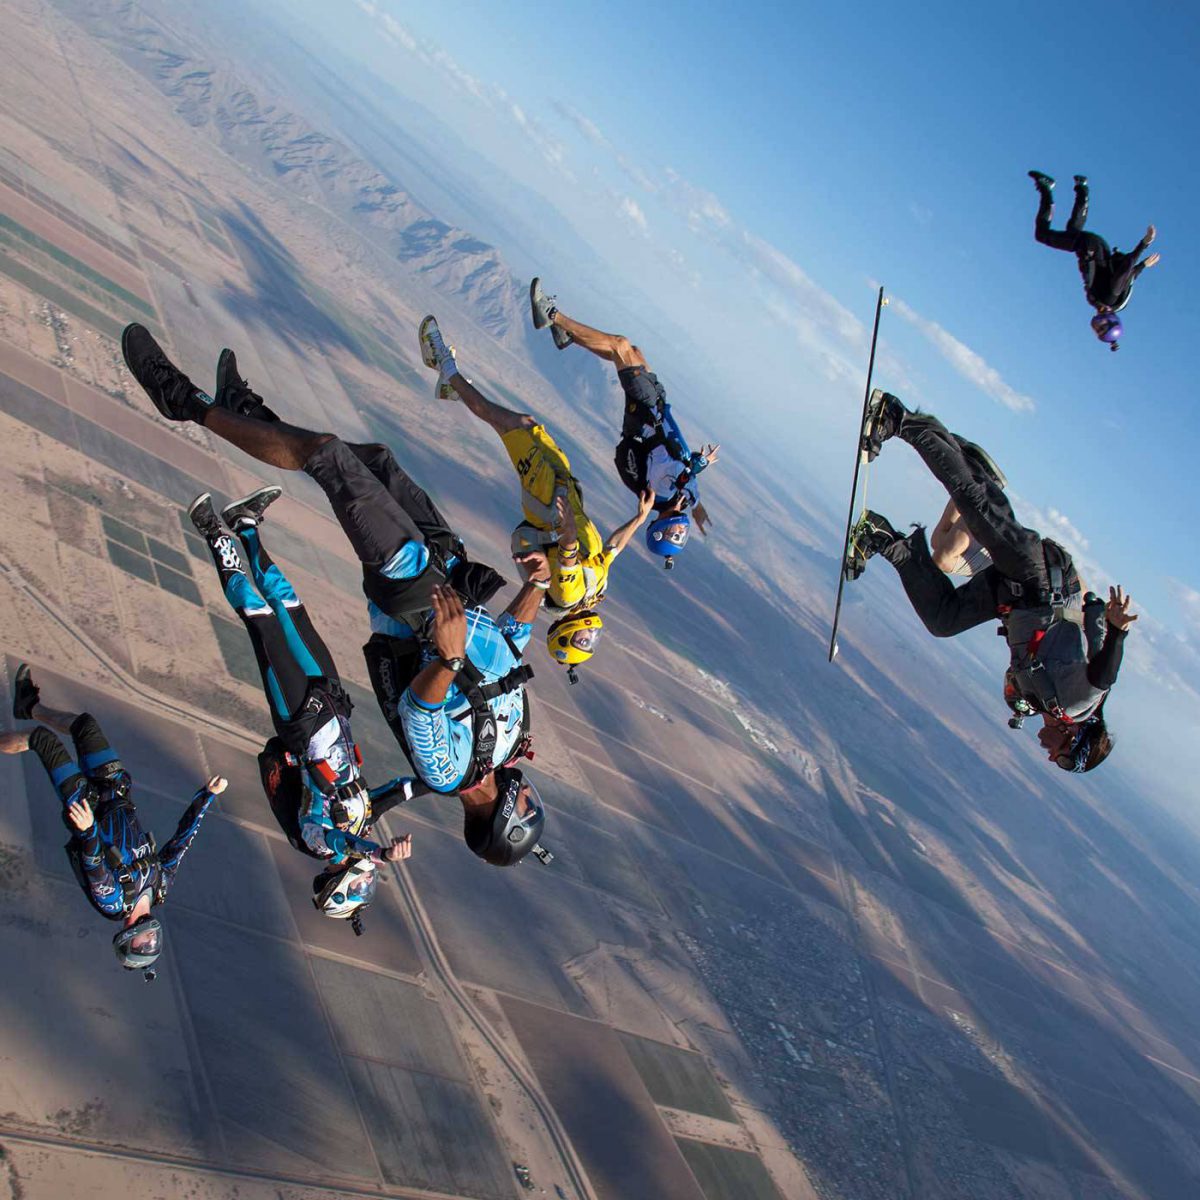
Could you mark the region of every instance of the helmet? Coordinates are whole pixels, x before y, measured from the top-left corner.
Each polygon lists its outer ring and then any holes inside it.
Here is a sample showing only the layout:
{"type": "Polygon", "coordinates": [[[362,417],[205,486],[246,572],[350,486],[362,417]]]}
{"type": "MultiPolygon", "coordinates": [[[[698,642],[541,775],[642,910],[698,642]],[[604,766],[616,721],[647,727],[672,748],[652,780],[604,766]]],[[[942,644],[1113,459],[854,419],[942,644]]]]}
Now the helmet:
{"type": "Polygon", "coordinates": [[[683,512],[655,519],[647,528],[646,535],[647,548],[654,554],[667,560],[665,565],[669,570],[672,565],[671,558],[680,553],[686,544],[690,533],[690,517],[683,512]]]}
{"type": "Polygon", "coordinates": [[[587,661],[593,654],[603,630],[603,620],[593,611],[583,611],[564,616],[552,623],[547,632],[547,647],[552,657],[561,664],[570,667],[587,661]]]}
{"type": "Polygon", "coordinates": [[[123,967],[130,970],[145,970],[147,980],[154,979],[154,972],[149,970],[161,954],[163,942],[163,931],[160,921],[149,915],[144,915],[132,925],[120,930],[113,939],[114,952],[123,967]]]}
{"type": "Polygon", "coordinates": [[[1119,317],[1114,313],[1098,313],[1091,321],[1091,325],[1098,338],[1109,345],[1115,351],[1118,347],[1118,341],[1123,332],[1123,326],[1119,317]]]}
{"type": "Polygon", "coordinates": [[[544,854],[537,842],[545,822],[545,812],[537,788],[517,768],[499,767],[495,771],[498,792],[496,802],[490,818],[479,819],[468,816],[464,824],[464,839],[471,851],[492,865],[503,866],[515,865],[529,853],[534,852],[545,861],[544,854]],[[519,799],[523,791],[527,795],[528,807],[523,816],[519,811],[519,799]]]}
{"type": "Polygon", "coordinates": [[[1085,772],[1099,765],[1111,750],[1114,740],[1108,735],[1106,725],[1101,715],[1097,713],[1080,724],[1078,733],[1070,748],[1057,755],[1055,761],[1059,768],[1074,773],[1085,772]]]}
{"type": "Polygon", "coordinates": [[[351,918],[356,921],[358,910],[370,904],[376,893],[378,881],[374,863],[366,859],[358,859],[342,870],[317,874],[313,882],[313,905],[325,915],[337,919],[351,918]]]}

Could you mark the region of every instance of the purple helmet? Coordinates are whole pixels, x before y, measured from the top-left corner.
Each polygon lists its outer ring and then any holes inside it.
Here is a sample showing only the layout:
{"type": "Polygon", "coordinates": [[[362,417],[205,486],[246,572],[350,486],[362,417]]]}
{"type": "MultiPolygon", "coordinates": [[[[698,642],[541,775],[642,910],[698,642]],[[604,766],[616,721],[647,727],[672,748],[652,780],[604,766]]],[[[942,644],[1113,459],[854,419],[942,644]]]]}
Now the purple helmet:
{"type": "Polygon", "coordinates": [[[1101,313],[1092,318],[1091,325],[1098,338],[1109,345],[1113,350],[1117,349],[1117,343],[1123,332],[1123,326],[1119,317],[1114,313],[1101,313]]]}

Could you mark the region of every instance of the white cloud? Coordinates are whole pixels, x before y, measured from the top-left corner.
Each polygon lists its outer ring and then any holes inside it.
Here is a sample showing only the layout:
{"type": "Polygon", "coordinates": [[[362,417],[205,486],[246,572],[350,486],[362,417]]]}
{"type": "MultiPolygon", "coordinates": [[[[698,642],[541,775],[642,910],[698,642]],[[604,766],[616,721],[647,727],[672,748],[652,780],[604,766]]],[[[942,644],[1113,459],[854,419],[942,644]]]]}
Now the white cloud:
{"type": "Polygon", "coordinates": [[[956,372],[1005,407],[1015,412],[1034,412],[1037,406],[1032,398],[1017,391],[1006,382],[995,368],[990,365],[977,353],[936,322],[919,314],[903,301],[893,296],[890,301],[892,309],[921,332],[956,372]]]}
{"type": "Polygon", "coordinates": [[[648,224],[644,213],[637,203],[630,197],[624,196],[619,198],[618,211],[623,217],[643,234],[648,236],[648,224]]]}

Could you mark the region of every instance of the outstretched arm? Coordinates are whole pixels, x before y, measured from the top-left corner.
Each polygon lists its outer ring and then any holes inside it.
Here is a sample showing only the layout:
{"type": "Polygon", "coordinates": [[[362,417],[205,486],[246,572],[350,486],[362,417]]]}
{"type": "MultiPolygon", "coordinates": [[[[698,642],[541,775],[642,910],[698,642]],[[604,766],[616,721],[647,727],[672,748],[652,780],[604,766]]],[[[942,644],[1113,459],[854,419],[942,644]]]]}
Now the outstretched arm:
{"type": "Polygon", "coordinates": [[[227,779],[214,775],[196,793],[180,821],[174,834],[159,854],[160,865],[167,878],[171,879],[194,839],[213,799],[227,788],[227,779]]]}
{"type": "Polygon", "coordinates": [[[1114,588],[1110,587],[1110,598],[1105,610],[1107,629],[1103,644],[1087,666],[1087,680],[1093,687],[1106,690],[1112,687],[1116,681],[1123,655],[1125,636],[1131,624],[1138,619],[1136,614],[1129,613],[1130,598],[1119,585],[1114,588]]]}
{"type": "Polygon", "coordinates": [[[442,705],[455,678],[455,672],[443,663],[443,659],[464,658],[466,653],[466,616],[462,602],[452,587],[438,584],[433,591],[432,601],[434,614],[432,638],[438,657],[422,668],[410,685],[411,694],[422,706],[435,707],[442,705]]]}
{"type": "Polygon", "coordinates": [[[606,549],[614,559],[626,547],[636,531],[646,520],[654,505],[654,492],[650,489],[645,489],[639,496],[638,509],[634,517],[612,531],[605,543],[606,549]]]}

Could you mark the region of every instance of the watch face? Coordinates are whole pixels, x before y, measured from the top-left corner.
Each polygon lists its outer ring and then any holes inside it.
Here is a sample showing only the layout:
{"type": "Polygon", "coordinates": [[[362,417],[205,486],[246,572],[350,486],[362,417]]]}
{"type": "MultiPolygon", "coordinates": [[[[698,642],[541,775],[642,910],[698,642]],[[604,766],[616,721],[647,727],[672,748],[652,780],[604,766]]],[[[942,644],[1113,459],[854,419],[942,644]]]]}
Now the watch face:
{"type": "Polygon", "coordinates": [[[450,669],[457,672],[462,670],[465,661],[462,657],[445,658],[443,657],[441,661],[450,669]]]}

